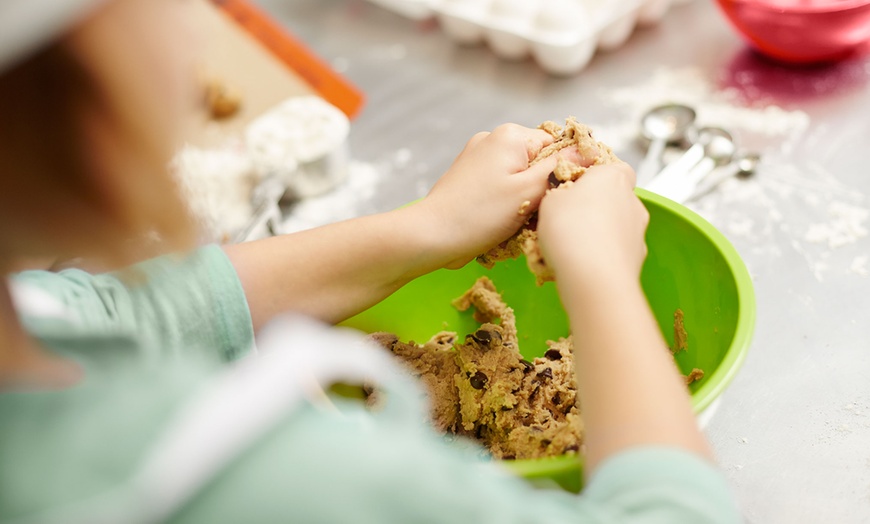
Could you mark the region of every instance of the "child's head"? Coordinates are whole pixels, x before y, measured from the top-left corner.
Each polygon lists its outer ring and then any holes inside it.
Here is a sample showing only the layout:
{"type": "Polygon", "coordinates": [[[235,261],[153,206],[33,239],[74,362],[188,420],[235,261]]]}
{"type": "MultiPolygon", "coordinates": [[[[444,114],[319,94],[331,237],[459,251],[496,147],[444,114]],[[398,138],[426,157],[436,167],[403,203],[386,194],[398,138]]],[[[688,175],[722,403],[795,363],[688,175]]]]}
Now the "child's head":
{"type": "Polygon", "coordinates": [[[0,88],[0,261],[27,256],[97,256],[124,263],[134,257],[134,240],[155,232],[173,247],[186,247],[192,240],[192,226],[166,166],[179,140],[179,133],[195,100],[192,27],[186,21],[187,2],[180,0],[2,0],[0,8],[0,88]]]}

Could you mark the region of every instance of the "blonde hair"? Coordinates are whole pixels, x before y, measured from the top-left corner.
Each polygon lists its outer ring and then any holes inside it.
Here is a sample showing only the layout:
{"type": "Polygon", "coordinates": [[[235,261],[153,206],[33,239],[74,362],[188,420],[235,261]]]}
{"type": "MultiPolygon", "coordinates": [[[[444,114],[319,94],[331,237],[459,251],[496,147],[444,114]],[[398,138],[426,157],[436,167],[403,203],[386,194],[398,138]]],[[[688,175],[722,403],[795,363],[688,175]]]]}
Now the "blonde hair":
{"type": "Polygon", "coordinates": [[[168,168],[169,158],[161,158],[161,152],[135,119],[135,108],[118,108],[118,100],[90,72],[87,64],[60,40],[0,76],[0,252],[0,257],[7,259],[26,256],[91,257],[115,264],[125,264],[158,252],[191,246],[194,236],[193,226],[168,168]],[[108,134],[118,151],[107,151],[106,142],[94,139],[93,125],[98,122],[103,136],[108,134]],[[119,155],[133,156],[127,165],[107,161],[119,155]],[[161,241],[144,246],[140,240],[157,236],[161,241]],[[127,173],[114,172],[122,165],[135,166],[127,173]]]}

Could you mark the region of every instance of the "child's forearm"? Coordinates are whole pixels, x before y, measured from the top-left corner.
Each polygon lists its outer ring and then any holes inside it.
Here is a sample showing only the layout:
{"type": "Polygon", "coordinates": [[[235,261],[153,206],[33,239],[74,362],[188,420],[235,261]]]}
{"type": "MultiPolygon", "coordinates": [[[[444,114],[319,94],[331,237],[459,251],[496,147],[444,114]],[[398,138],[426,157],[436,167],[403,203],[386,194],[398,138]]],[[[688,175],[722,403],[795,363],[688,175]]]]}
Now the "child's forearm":
{"type": "Polygon", "coordinates": [[[602,272],[591,278],[582,277],[571,279],[569,275],[560,275],[559,288],[574,334],[579,390],[586,430],[587,456],[587,472],[592,472],[601,461],[610,455],[633,446],[646,445],[661,445],[679,447],[709,458],[710,452],[696,425],[688,394],[637,281],[602,272]]]}
{"type": "Polygon", "coordinates": [[[416,204],[392,212],[364,217],[294,234],[226,247],[226,251],[238,273],[247,297],[255,328],[260,327],[280,312],[295,311],[329,322],[339,322],[375,304],[414,278],[443,266],[450,261],[446,248],[450,240],[442,237],[426,206],[416,204]]]}

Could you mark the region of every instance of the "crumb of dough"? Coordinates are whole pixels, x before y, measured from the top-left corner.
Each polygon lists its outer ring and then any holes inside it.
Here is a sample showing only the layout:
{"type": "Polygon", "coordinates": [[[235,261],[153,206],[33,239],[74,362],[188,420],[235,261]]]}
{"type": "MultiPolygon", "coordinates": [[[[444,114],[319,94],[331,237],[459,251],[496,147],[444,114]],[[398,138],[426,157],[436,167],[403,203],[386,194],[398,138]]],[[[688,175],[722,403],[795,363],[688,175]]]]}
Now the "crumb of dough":
{"type": "MultiPolygon", "coordinates": [[[[593,165],[610,164],[620,162],[610,147],[594,139],[590,128],[580,123],[573,117],[567,117],[564,128],[551,120],[543,123],[538,127],[553,136],[554,142],[542,149],[530,163],[532,165],[568,147],[576,147],[583,158],[595,158],[593,165]]],[[[478,262],[490,269],[497,261],[520,257],[521,253],[526,255],[530,271],[535,274],[538,285],[554,280],[554,276],[541,255],[534,226],[537,213],[532,213],[524,226],[511,238],[477,257],[478,262]]],[[[550,190],[569,186],[586,172],[587,168],[573,163],[560,156],[554,170],[548,178],[550,190]]],[[[518,214],[525,215],[525,203],[518,214]]]]}
{"type": "Polygon", "coordinates": [[[235,89],[218,80],[211,80],[205,83],[205,102],[211,118],[218,120],[229,118],[237,114],[241,107],[242,103],[242,98],[240,93],[235,89]]]}
{"type": "Polygon", "coordinates": [[[686,351],[688,348],[688,335],[684,326],[684,312],[679,308],[674,311],[674,342],[671,348],[671,352],[675,354],[680,351],[686,351]]]}
{"type": "Polygon", "coordinates": [[[527,200],[521,204],[521,205],[518,211],[519,216],[520,215],[525,215],[527,211],[531,204],[531,202],[527,200]]]}
{"type": "Polygon", "coordinates": [[[523,247],[525,240],[532,237],[536,237],[536,232],[530,229],[525,228],[520,230],[517,234],[486,252],[477,257],[477,261],[487,269],[491,269],[498,261],[517,258],[523,254],[523,247]]]}
{"type": "Polygon", "coordinates": [[[701,380],[705,374],[703,370],[698,368],[693,368],[689,374],[684,376],[685,382],[687,386],[693,383],[693,382],[701,380]]]}
{"type": "Polygon", "coordinates": [[[526,255],[527,260],[527,264],[531,271],[536,276],[536,283],[539,287],[546,282],[555,280],[555,275],[546,263],[537,242],[537,236],[536,232],[531,232],[532,234],[526,236],[522,247],[523,251],[526,255]]]}
{"type": "Polygon", "coordinates": [[[474,306],[474,319],[481,323],[490,323],[499,318],[505,341],[517,347],[518,342],[517,338],[516,321],[513,309],[507,306],[491,280],[487,276],[482,276],[474,283],[472,287],[461,296],[454,300],[451,304],[458,310],[463,312],[474,306]]]}

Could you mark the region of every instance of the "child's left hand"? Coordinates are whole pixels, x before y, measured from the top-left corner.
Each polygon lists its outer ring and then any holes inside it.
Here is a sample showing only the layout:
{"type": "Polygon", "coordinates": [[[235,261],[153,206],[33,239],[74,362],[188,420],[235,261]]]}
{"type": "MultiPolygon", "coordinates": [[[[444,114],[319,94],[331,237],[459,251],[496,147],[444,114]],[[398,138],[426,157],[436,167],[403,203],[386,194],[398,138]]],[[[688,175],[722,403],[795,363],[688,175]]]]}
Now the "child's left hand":
{"type": "MultiPolygon", "coordinates": [[[[444,176],[437,182],[427,197],[412,205],[384,213],[371,215],[285,236],[224,247],[244,287],[254,325],[259,327],[280,312],[291,310],[329,322],[339,322],[373,305],[415,278],[442,267],[459,268],[515,233],[535,210],[548,187],[547,178],[556,166],[557,158],[552,156],[530,167],[529,162],[554,139],[547,132],[509,124],[498,127],[491,133],[479,133],[471,139],[444,176]],[[523,214],[518,213],[526,200],[523,214]]],[[[582,159],[576,150],[563,149],[560,154],[577,163],[588,165],[595,159],[582,159]]]]}
{"type": "MultiPolygon", "coordinates": [[[[429,211],[431,226],[427,233],[434,235],[448,252],[446,268],[460,268],[478,255],[510,237],[524,224],[530,213],[535,211],[548,187],[548,177],[557,164],[557,155],[550,156],[530,167],[529,162],[536,157],[540,150],[553,142],[552,136],[544,131],[511,124],[503,124],[490,133],[482,132],[472,137],[452,165],[424,199],[415,205],[429,211]]],[[[573,162],[588,166],[595,160],[580,158],[576,148],[564,149],[560,154],[573,162]]]]}

